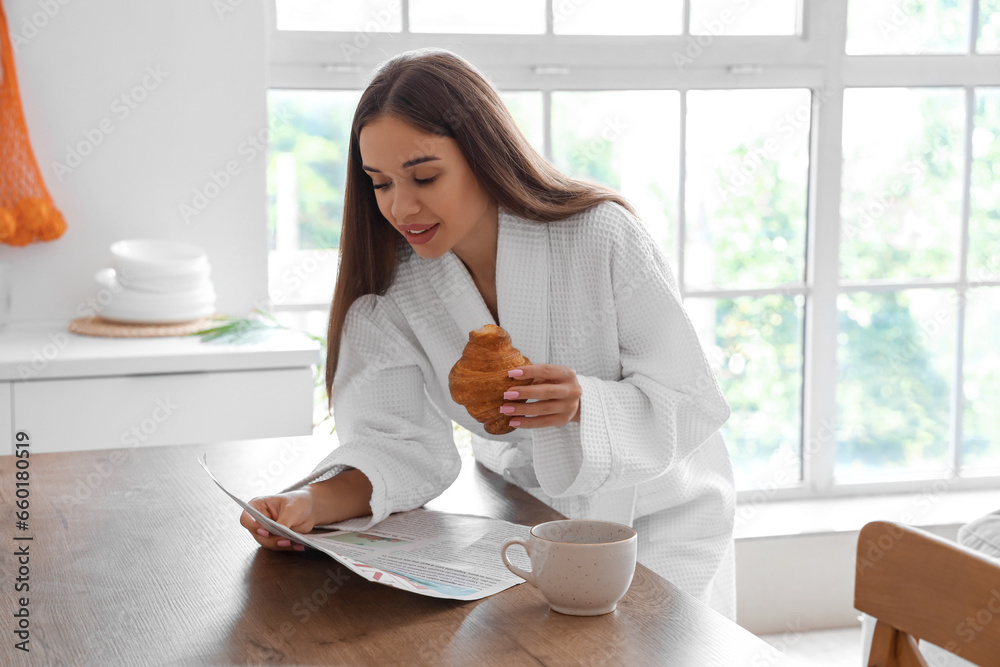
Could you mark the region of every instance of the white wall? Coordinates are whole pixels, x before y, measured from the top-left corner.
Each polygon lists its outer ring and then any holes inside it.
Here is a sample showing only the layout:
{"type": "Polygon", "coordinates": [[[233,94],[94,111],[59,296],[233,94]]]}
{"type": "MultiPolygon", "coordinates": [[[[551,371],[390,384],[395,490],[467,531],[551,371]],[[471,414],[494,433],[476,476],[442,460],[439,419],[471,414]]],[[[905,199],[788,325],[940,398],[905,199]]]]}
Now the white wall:
{"type": "Polygon", "coordinates": [[[193,242],[207,249],[222,313],[245,313],[266,296],[266,156],[248,141],[251,136],[266,139],[266,8],[261,0],[4,0],[15,56],[23,106],[35,155],[51,194],[69,226],[60,240],[17,248],[0,244],[0,260],[13,263],[12,321],[67,320],[81,315],[96,292],[92,274],[107,265],[109,244],[123,238],[162,238],[193,242]],[[180,206],[193,206],[195,189],[213,191],[211,173],[223,171],[230,160],[240,171],[201,211],[185,220],[180,206]],[[94,148],[73,170],[61,174],[57,163],[67,164],[69,150],[81,144],[94,148]],[[121,96],[132,98],[132,109],[121,96]]]}
{"type": "MultiPolygon", "coordinates": [[[[795,637],[802,632],[859,625],[859,613],[853,606],[856,555],[859,531],[843,531],[834,533],[820,533],[762,538],[738,539],[736,543],[737,595],[737,622],[754,634],[780,634],[795,637]]],[[[920,528],[955,542],[959,525],[925,526],[920,528]]]]}

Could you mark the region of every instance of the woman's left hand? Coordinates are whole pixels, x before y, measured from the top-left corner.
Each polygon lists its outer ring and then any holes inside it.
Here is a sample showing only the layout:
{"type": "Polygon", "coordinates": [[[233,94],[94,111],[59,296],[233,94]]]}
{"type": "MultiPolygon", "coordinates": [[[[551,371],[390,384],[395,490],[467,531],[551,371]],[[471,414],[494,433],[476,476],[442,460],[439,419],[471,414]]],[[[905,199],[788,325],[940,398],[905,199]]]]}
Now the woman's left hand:
{"type": "Polygon", "coordinates": [[[582,395],[582,388],[573,369],[565,366],[550,364],[532,364],[508,371],[508,377],[532,378],[533,384],[513,387],[503,395],[505,400],[532,399],[531,403],[507,402],[501,408],[501,413],[513,415],[510,425],[516,428],[539,428],[564,425],[571,421],[580,422],[580,399],[582,395]]]}

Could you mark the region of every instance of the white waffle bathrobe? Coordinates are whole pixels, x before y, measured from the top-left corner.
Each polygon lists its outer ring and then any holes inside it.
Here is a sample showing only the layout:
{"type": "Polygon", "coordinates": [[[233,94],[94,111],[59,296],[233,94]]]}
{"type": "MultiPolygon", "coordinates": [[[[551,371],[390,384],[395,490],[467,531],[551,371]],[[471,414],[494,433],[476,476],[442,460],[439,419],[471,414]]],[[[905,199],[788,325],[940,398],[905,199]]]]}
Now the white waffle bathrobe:
{"type": "Polygon", "coordinates": [[[346,319],[334,385],[334,416],[339,444],[310,475],[284,491],[328,478],[351,466],[365,473],[372,483],[372,524],[395,512],[416,508],[442,493],[457,477],[461,463],[453,438],[452,419],[471,431],[475,458],[571,518],[599,518],[635,526],[639,534],[639,561],[731,618],[735,615],[733,558],[734,488],[729,456],[718,430],[731,414],[682,305],[667,261],[641,222],[617,204],[605,203],[565,220],[545,224],[522,219],[500,209],[496,277],[500,323],[495,322],[463,263],[453,252],[427,261],[408,248],[401,252],[397,277],[385,296],[366,295],[353,304],[346,319]],[[462,354],[469,332],[489,322],[507,329],[515,346],[533,363],[560,364],[574,369],[582,389],[580,422],[556,428],[520,429],[504,436],[492,436],[449,396],[448,373],[462,354]]]}

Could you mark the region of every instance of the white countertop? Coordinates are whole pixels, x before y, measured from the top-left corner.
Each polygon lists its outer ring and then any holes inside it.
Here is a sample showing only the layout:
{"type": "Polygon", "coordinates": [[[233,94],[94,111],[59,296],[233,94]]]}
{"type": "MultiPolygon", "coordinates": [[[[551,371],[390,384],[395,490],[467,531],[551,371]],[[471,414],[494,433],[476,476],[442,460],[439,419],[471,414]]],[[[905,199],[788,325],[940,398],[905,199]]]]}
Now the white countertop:
{"type": "Polygon", "coordinates": [[[303,334],[292,331],[277,330],[262,341],[243,344],[203,343],[198,336],[130,339],[84,336],[70,333],[64,321],[36,321],[23,323],[12,323],[0,333],[0,381],[58,379],[64,378],[266,369],[308,366],[320,362],[320,345],[303,334]]]}

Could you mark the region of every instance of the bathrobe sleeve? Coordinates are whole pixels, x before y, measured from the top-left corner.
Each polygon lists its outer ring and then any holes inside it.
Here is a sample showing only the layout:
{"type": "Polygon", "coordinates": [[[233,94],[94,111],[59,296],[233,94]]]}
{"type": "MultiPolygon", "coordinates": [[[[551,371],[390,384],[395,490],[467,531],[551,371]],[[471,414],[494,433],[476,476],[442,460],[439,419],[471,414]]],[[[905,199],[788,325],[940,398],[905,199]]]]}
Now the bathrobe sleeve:
{"type": "Polygon", "coordinates": [[[288,491],[329,478],[349,467],[358,469],[368,477],[373,487],[371,526],[395,512],[413,509],[438,496],[456,479],[461,467],[460,457],[454,444],[452,423],[426,394],[425,379],[430,377],[430,363],[411,334],[401,312],[387,296],[365,295],[352,304],[345,321],[333,389],[333,411],[339,445],[316,467],[311,475],[284,490],[288,491]]]}
{"type": "Polygon", "coordinates": [[[609,239],[608,271],[604,272],[611,285],[607,291],[614,317],[601,319],[617,330],[605,331],[604,339],[617,339],[621,366],[621,379],[609,380],[577,374],[582,390],[579,424],[533,430],[535,472],[543,491],[554,498],[608,491],[645,483],[680,465],[728,420],[731,409],[722,394],[690,320],[682,306],[668,262],[640,220],[615,205],[614,224],[601,227],[601,235],[609,239]]]}

